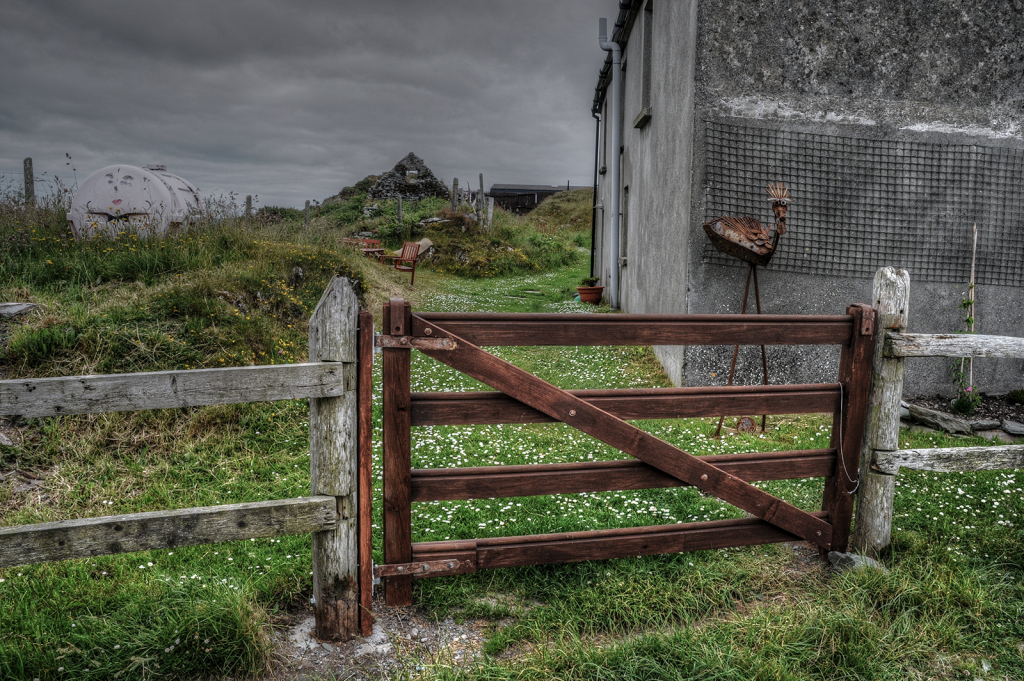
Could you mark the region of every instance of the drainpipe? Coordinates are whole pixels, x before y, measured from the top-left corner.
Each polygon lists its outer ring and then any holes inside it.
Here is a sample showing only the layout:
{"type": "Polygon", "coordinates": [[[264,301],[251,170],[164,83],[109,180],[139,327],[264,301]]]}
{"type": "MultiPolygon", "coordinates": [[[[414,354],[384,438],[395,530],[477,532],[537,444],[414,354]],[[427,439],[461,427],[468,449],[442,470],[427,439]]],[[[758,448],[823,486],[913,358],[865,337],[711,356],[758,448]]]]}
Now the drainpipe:
{"type": "Polygon", "coordinates": [[[594,277],[595,265],[596,241],[596,219],[598,199],[597,195],[598,185],[598,174],[600,150],[601,115],[598,113],[591,113],[596,120],[595,159],[594,168],[593,191],[592,222],[592,244],[590,256],[590,277],[594,277]]]}
{"type": "Polygon", "coordinates": [[[619,229],[620,207],[620,156],[622,120],[619,110],[620,104],[621,72],[621,58],[620,45],[607,39],[607,18],[601,18],[599,22],[599,40],[601,49],[611,52],[612,60],[612,70],[611,141],[610,146],[612,153],[610,179],[611,190],[610,253],[609,288],[608,296],[611,310],[619,310],[619,229]]]}

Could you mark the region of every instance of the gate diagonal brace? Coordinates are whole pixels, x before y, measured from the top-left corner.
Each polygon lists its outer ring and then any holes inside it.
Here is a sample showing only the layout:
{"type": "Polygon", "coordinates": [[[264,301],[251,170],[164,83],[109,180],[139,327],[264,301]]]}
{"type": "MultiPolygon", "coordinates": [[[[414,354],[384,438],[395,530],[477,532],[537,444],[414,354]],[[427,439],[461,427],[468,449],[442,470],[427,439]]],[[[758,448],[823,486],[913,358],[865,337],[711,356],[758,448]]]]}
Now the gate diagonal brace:
{"type": "Polygon", "coordinates": [[[414,314],[413,333],[437,340],[446,337],[454,341],[454,348],[440,351],[428,346],[418,348],[421,352],[609,445],[699,489],[826,550],[831,548],[832,526],[824,520],[799,509],[688,453],[493,355],[414,314]]]}

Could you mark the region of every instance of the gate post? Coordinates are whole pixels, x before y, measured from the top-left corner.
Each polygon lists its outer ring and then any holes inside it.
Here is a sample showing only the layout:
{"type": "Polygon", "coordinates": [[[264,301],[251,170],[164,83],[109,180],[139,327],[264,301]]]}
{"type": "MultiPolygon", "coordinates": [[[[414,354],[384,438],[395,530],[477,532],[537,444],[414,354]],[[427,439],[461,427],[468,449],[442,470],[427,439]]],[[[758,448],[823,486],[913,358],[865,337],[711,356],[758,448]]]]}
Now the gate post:
{"type": "Polygon", "coordinates": [[[904,359],[884,357],[885,331],[903,332],[907,327],[910,279],[907,270],[884,267],[876,272],[873,287],[873,303],[878,311],[880,339],[876,346],[873,361],[871,394],[860,467],[860,480],[853,543],[854,552],[874,557],[890,543],[895,477],[872,469],[875,451],[898,451],[899,415],[904,376],[904,359]]]}
{"type": "Polygon", "coordinates": [[[842,347],[838,380],[842,388],[840,403],[837,407],[833,420],[831,447],[837,450],[836,464],[832,475],[825,480],[823,508],[828,514],[832,530],[831,551],[847,552],[854,504],[854,494],[858,485],[857,473],[864,432],[871,376],[870,364],[873,352],[877,345],[877,316],[874,309],[868,305],[858,304],[847,308],[846,313],[853,316],[853,327],[851,341],[842,347]]]}
{"type": "Polygon", "coordinates": [[[309,421],[312,494],[334,496],[337,502],[338,521],[335,530],[312,533],[315,634],[320,640],[346,640],[358,634],[360,613],[357,535],[357,446],[356,381],[358,300],[348,279],[336,275],[329,283],[309,322],[309,362],[338,362],[338,370],[343,376],[345,391],[343,396],[311,399],[309,421]]]}
{"type": "MultiPolygon", "coordinates": [[[[411,414],[410,409],[411,371],[411,348],[397,348],[385,347],[383,351],[383,443],[384,551],[385,563],[408,563],[412,561],[411,526],[411,414]]],[[[402,336],[411,334],[411,307],[402,298],[393,298],[384,306],[383,329],[387,335],[402,336]]],[[[411,576],[385,577],[385,599],[388,606],[411,606],[411,576]]]]}

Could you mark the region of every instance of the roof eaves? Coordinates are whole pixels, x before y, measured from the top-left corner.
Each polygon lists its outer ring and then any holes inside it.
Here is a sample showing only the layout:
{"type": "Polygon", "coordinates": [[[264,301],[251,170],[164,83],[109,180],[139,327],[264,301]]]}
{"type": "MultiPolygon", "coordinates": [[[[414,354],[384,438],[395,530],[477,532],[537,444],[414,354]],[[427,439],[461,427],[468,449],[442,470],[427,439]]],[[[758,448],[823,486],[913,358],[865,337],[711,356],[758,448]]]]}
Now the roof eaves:
{"type": "MultiPolygon", "coordinates": [[[[623,50],[628,42],[636,18],[640,10],[644,0],[619,0],[619,14],[612,33],[612,41],[618,43],[623,50]]],[[[611,78],[611,52],[606,55],[604,63],[600,72],[592,108],[592,113],[599,113],[605,97],[611,78]]]]}

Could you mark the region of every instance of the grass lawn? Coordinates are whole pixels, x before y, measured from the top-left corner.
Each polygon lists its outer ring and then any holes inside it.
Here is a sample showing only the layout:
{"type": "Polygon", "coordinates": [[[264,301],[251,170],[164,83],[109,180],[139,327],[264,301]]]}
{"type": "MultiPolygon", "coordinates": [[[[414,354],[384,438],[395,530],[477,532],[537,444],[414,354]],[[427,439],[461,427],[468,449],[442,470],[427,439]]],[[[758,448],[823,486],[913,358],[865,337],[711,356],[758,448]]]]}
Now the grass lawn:
{"type": "MultiPolygon", "coordinates": [[[[1022,475],[1015,471],[936,475],[903,471],[899,476],[892,549],[884,558],[891,571],[832,575],[798,549],[776,546],[497,570],[414,582],[414,604],[432,617],[493,621],[482,662],[456,667],[445,655],[410,662],[410,677],[477,679],[752,679],[1024,678],[1024,563],[1022,475]]],[[[370,305],[406,290],[418,310],[596,311],[569,301],[586,265],[581,260],[552,272],[469,279],[422,271],[412,292],[391,272],[350,259],[322,234],[315,239],[276,231],[251,240],[245,232],[226,232],[227,244],[197,244],[183,265],[165,252],[137,257],[140,246],[128,244],[91,261],[62,243],[40,259],[83,272],[76,280],[60,272],[45,280],[7,265],[0,298],[31,298],[48,306],[41,315],[8,325],[2,365],[11,377],[303,360],[305,319],[330,273],[346,267],[367,282],[370,305]],[[287,280],[296,264],[307,272],[304,283],[287,280]],[[131,263],[151,262],[150,270],[124,273],[131,263]],[[128,262],[99,276],[96,269],[128,262]]],[[[0,569],[0,679],[192,678],[224,675],[257,676],[267,671],[271,629],[284,613],[306,605],[311,594],[310,537],[304,535],[0,569]]],[[[39,419],[22,424],[18,448],[0,448],[0,525],[298,496],[309,492],[308,409],[301,400],[275,403],[39,419]],[[44,474],[42,487],[19,492],[9,473],[18,466],[44,474]]],[[[413,541],[456,539],[659,524],[739,517],[737,509],[688,488],[413,504],[413,541]]],[[[622,454],[560,424],[413,428],[413,466],[425,468],[616,459],[622,454]]],[[[564,388],[664,387],[666,379],[648,347],[496,348],[494,353],[564,388]]],[[[641,421],[636,425],[697,455],[827,447],[831,419],[816,416],[770,417],[768,433],[711,439],[712,419],[641,421]]],[[[414,352],[412,390],[472,390],[480,384],[414,352]]],[[[820,507],[821,479],[758,483],[768,491],[809,510],[820,507]]],[[[988,444],[982,440],[903,432],[901,447],[988,444]]],[[[380,355],[374,397],[376,494],[380,495],[380,355]]]]}

